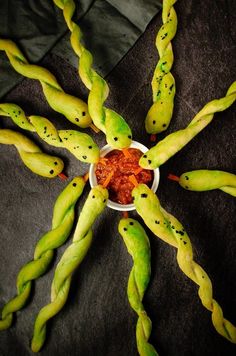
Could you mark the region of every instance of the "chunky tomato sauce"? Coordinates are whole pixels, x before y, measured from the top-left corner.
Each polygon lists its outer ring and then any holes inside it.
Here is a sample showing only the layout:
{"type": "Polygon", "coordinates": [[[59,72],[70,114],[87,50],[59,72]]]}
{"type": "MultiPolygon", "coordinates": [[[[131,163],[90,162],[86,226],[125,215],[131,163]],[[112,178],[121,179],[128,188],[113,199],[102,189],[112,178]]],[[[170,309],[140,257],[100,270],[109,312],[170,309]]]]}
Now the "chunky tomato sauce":
{"type": "Polygon", "coordinates": [[[153,171],[140,168],[139,164],[139,160],[143,153],[139,149],[133,148],[128,148],[125,153],[120,150],[114,150],[108,153],[105,157],[101,158],[98,164],[97,164],[95,172],[98,184],[103,185],[106,181],[107,177],[113,173],[113,174],[107,186],[109,193],[109,199],[115,202],[122,204],[128,204],[132,203],[132,198],[131,193],[134,187],[133,183],[129,179],[130,176],[134,175],[138,183],[144,183],[150,186],[153,180],[153,171]]]}

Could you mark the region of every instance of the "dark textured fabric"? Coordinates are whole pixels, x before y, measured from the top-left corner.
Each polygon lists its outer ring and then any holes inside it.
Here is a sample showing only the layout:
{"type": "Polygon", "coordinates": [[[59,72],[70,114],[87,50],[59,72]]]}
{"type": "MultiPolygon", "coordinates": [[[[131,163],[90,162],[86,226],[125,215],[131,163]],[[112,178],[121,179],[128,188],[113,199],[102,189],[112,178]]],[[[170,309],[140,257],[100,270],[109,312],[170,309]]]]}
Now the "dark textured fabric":
{"type": "MultiPolygon", "coordinates": [[[[148,24],[161,7],[160,1],[150,0],[138,0],[130,2],[128,7],[125,1],[82,0],[80,1],[75,1],[77,8],[76,14],[73,19],[78,22],[84,32],[84,40],[86,45],[92,52],[94,56],[95,67],[102,75],[106,75],[122,58],[132,46],[145,29],[148,24]],[[131,10],[135,7],[135,11],[131,10]]],[[[0,37],[13,39],[18,44],[25,54],[29,61],[35,63],[42,59],[44,55],[50,51],[77,67],[78,59],[71,48],[70,43],[70,33],[65,23],[62,12],[52,1],[34,0],[1,0],[0,5],[0,37]]],[[[11,67],[5,54],[0,53],[0,98],[22,80],[22,76],[15,72],[13,68],[11,67]]]]}
{"type": "MultiPolygon", "coordinates": [[[[67,304],[47,327],[47,341],[40,355],[124,356],[137,355],[135,332],[137,317],[128,304],[126,292],[128,277],[133,263],[116,228],[122,214],[107,208],[94,226],[94,242],[86,258],[74,276],[67,304]]],[[[212,123],[181,151],[160,168],[161,179],[157,194],[164,208],[181,221],[192,240],[195,260],[207,271],[212,281],[214,297],[222,307],[226,318],[236,325],[236,244],[235,237],[236,225],[235,216],[236,206],[234,198],[218,190],[199,193],[184,190],[174,182],[167,180],[168,173],[180,174],[191,169],[220,169],[235,173],[236,120],[235,105],[223,112],[216,114],[212,123]]],[[[209,101],[223,96],[235,78],[235,22],[236,4],[234,0],[205,1],[183,0],[175,4],[178,17],[178,31],[173,43],[175,60],[172,72],[176,79],[177,91],[173,119],[168,131],[159,136],[158,141],[169,133],[186,126],[197,112],[209,101]]],[[[147,229],[151,244],[152,258],[152,279],[144,299],[145,307],[153,323],[151,341],[161,356],[235,356],[236,347],[218,334],[212,325],[210,312],[203,307],[198,297],[198,287],[181,272],[176,261],[176,250],[158,239],[147,229]]],[[[32,257],[35,245],[41,235],[50,228],[53,205],[57,196],[66,184],[58,179],[51,180],[38,177],[25,168],[13,147],[0,145],[0,307],[16,294],[15,281],[20,267],[32,257]]],[[[160,13],[152,22],[138,42],[107,78],[110,86],[108,105],[124,115],[132,128],[134,139],[150,147],[151,143],[144,129],[144,117],[151,104],[151,78],[158,56],[154,45],[156,33],[162,22],[160,13]]],[[[17,314],[14,325],[9,330],[0,332],[0,354],[6,356],[17,355],[22,356],[31,355],[29,343],[32,336],[34,319],[38,312],[50,299],[50,287],[55,266],[69,242],[58,250],[50,271],[36,282],[32,296],[26,308],[17,314]]],[[[76,128],[51,110],[45,102],[39,83],[26,79],[4,99],[20,104],[29,114],[42,114],[54,122],[58,128],[76,128]]],[[[49,55],[40,63],[55,73],[68,92],[86,98],[87,93],[77,77],[77,71],[57,56],[49,55]]],[[[84,173],[89,169],[63,149],[52,148],[39,140],[35,134],[25,133],[29,137],[33,137],[45,151],[60,155],[64,159],[69,177],[84,173]]],[[[0,127],[14,127],[9,119],[0,118],[0,127]]],[[[89,190],[87,187],[76,209],[78,215],[89,190]]],[[[101,147],[105,142],[102,133],[93,136],[101,147]]],[[[131,217],[138,217],[133,211],[131,217]]]]}

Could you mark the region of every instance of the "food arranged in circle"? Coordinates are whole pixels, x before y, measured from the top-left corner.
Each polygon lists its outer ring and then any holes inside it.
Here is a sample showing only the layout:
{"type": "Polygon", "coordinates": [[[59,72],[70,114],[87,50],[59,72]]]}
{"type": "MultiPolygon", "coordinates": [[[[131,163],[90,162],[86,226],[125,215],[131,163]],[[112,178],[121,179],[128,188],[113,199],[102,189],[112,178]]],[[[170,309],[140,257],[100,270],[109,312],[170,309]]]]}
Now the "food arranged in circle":
{"type": "MultiPolygon", "coordinates": [[[[0,115],[9,118],[22,130],[33,132],[49,145],[57,148],[66,149],[81,162],[94,165],[96,185],[92,186],[79,213],[72,240],[67,245],[55,268],[51,286],[51,297],[47,304],[41,307],[35,319],[31,343],[32,352],[37,352],[41,350],[47,338],[47,322],[60,312],[70,297],[73,275],[86,256],[92,244],[94,226],[107,206],[109,200],[122,206],[133,204],[137,214],[134,218],[129,216],[128,209],[120,217],[117,229],[134,263],[127,281],[127,296],[130,306],[137,315],[136,334],[137,351],[141,356],[158,355],[158,335],[156,340],[157,352],[151,341],[152,323],[143,298],[151,278],[151,251],[149,235],[153,234],[176,250],[177,263],[184,275],[197,284],[199,297],[202,304],[211,314],[213,326],[218,333],[232,343],[236,343],[236,327],[229,321],[230,315],[226,317],[213,292],[214,282],[198,261],[198,256],[192,248],[190,229],[186,230],[178,218],[163,207],[159,194],[152,190],[156,170],[179,152],[211,123],[217,112],[220,116],[236,101],[236,80],[217,97],[211,98],[186,126],[159,139],[158,134],[169,128],[174,111],[174,101],[178,90],[172,70],[174,59],[172,45],[177,29],[177,16],[174,6],[177,0],[163,0],[162,23],[156,38],[156,45],[159,57],[152,79],[153,102],[143,122],[147,135],[150,135],[151,148],[146,151],[131,147],[134,139],[130,126],[122,116],[112,109],[104,106],[109,93],[108,83],[93,67],[93,56],[83,43],[81,30],[78,23],[73,20],[75,12],[75,4],[73,0],[53,0],[56,6],[62,10],[64,18],[70,32],[71,45],[79,60],[78,74],[88,90],[88,104],[75,96],[66,93],[52,73],[42,66],[30,64],[18,46],[11,39],[0,39],[0,50],[5,53],[14,69],[25,77],[39,81],[48,104],[54,110],[62,114],[80,129],[58,129],[49,119],[39,115],[27,115],[24,108],[14,103],[0,103],[0,115]],[[98,135],[104,134],[111,149],[106,155],[101,156],[101,149],[88,132],[81,132],[85,128],[92,130],[98,135]]],[[[53,208],[51,229],[38,240],[31,260],[24,264],[17,275],[16,296],[8,300],[3,307],[0,322],[0,330],[9,329],[13,323],[13,315],[26,306],[31,295],[33,282],[46,273],[51,265],[57,248],[66,243],[72,231],[75,220],[75,205],[85,189],[89,173],[68,179],[65,172],[66,163],[59,157],[45,153],[30,139],[22,133],[9,129],[0,129],[0,143],[15,146],[25,166],[34,173],[47,178],[59,177],[69,182],[57,198],[53,208]]],[[[170,172],[167,178],[176,182],[187,191],[198,192],[221,190],[231,198],[236,197],[236,174],[222,169],[209,169],[209,167],[199,167],[199,169],[180,172],[170,172]]]]}

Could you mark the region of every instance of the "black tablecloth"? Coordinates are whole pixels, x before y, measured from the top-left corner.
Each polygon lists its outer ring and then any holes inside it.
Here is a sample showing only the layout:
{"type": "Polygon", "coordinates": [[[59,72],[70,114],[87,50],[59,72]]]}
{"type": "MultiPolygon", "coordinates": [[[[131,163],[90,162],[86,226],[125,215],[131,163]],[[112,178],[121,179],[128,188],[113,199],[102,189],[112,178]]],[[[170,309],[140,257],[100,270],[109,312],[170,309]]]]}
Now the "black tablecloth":
{"type": "MultiPolygon", "coordinates": [[[[167,180],[168,173],[180,174],[193,169],[219,169],[235,173],[235,159],[236,131],[235,109],[232,105],[228,110],[216,115],[212,123],[180,152],[160,168],[161,179],[157,194],[164,208],[180,220],[189,234],[193,245],[195,259],[207,272],[212,280],[214,297],[222,307],[226,318],[236,324],[236,282],[235,199],[219,190],[199,193],[184,190],[174,182],[167,180]]],[[[126,294],[127,282],[132,263],[122,240],[117,231],[117,227],[121,214],[107,208],[94,226],[94,242],[86,258],[74,276],[68,302],[59,315],[48,324],[48,338],[41,355],[137,355],[135,329],[137,317],[129,306],[126,294]]],[[[236,3],[232,0],[204,1],[182,0],[175,5],[178,17],[178,31],[173,43],[175,60],[172,72],[176,79],[177,90],[173,119],[168,131],[158,136],[158,141],[169,133],[186,126],[197,112],[210,100],[224,96],[229,86],[235,79],[235,21],[236,3]]],[[[153,323],[151,341],[161,355],[208,356],[235,355],[236,347],[219,335],[212,325],[210,312],[203,308],[198,296],[198,287],[181,272],[176,261],[176,250],[157,238],[147,228],[152,250],[152,279],[144,299],[146,309],[153,323]]],[[[20,267],[32,258],[35,244],[42,234],[50,229],[53,205],[57,196],[66,184],[58,178],[50,180],[35,175],[25,168],[14,148],[1,145],[0,150],[0,306],[16,294],[15,281],[20,267]]],[[[150,147],[151,143],[144,129],[144,117],[151,104],[151,78],[158,56],[154,45],[156,33],[162,22],[160,13],[152,22],[144,34],[107,78],[111,90],[107,104],[123,115],[132,128],[134,139],[150,147]]],[[[26,308],[17,313],[16,321],[10,330],[0,332],[0,355],[31,355],[29,346],[36,314],[50,299],[50,286],[55,266],[64,250],[65,245],[57,251],[51,271],[36,282],[32,297],[26,308]]],[[[73,128],[75,127],[50,109],[43,96],[39,83],[26,79],[6,97],[5,101],[18,103],[29,114],[40,114],[46,116],[60,128],[73,128]]],[[[86,99],[87,93],[77,76],[76,70],[54,55],[47,55],[41,64],[53,71],[68,92],[86,99]]],[[[66,173],[71,177],[85,173],[89,167],[78,161],[65,150],[52,148],[40,141],[36,135],[25,133],[29,137],[33,137],[45,151],[60,155],[66,163],[66,173]]],[[[93,135],[101,148],[105,143],[103,134],[93,135]]],[[[89,190],[88,186],[76,209],[78,214],[89,190]]],[[[9,119],[1,119],[1,127],[14,127],[9,119]]]]}

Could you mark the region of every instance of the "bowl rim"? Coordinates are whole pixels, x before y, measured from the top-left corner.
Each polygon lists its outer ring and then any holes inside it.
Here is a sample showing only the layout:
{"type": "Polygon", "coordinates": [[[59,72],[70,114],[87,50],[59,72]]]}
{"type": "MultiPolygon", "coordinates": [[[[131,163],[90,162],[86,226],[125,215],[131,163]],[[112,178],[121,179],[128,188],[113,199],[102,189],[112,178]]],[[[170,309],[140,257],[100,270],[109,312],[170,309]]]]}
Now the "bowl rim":
{"type": "MultiPolygon", "coordinates": [[[[135,207],[133,203],[131,204],[121,204],[111,201],[113,200],[108,199],[107,206],[112,209],[114,210],[121,211],[131,211],[135,210],[135,207]]],[[[96,162],[95,164],[91,164],[89,170],[89,181],[91,188],[96,187],[94,186],[98,185],[97,180],[95,173],[96,162]]],[[[153,170],[153,182],[151,188],[151,190],[155,193],[158,187],[160,179],[160,175],[159,168],[157,168],[153,170]]],[[[139,149],[144,153],[148,151],[149,149],[145,146],[137,141],[132,141],[130,146],[128,147],[131,148],[135,148],[139,149]]],[[[101,148],[100,153],[100,157],[103,157],[108,153],[116,149],[107,144],[101,148]]]]}

